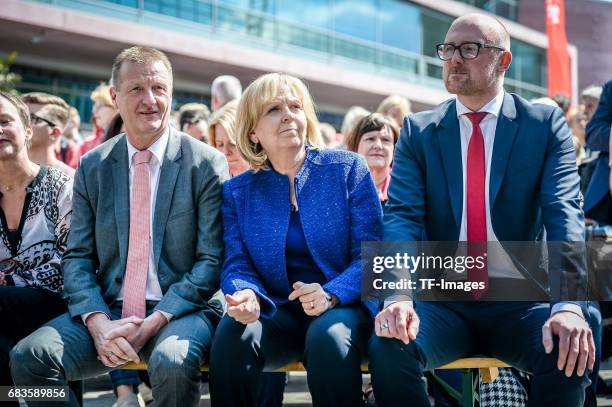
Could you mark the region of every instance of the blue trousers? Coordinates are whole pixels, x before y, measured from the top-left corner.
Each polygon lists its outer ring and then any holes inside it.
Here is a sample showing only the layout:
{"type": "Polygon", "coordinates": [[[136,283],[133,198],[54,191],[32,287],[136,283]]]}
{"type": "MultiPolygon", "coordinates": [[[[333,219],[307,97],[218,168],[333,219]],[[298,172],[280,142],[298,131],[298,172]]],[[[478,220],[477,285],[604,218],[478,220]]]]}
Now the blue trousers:
{"type": "Polygon", "coordinates": [[[533,375],[529,397],[529,406],[576,407],[583,406],[586,386],[590,383],[587,375],[567,377],[557,369],[558,345],[556,340],[554,351],[550,354],[545,353],[542,343],[542,326],[550,314],[550,305],[542,303],[516,302],[476,302],[472,303],[450,302],[418,302],[416,308],[420,318],[420,329],[416,340],[406,345],[397,340],[373,336],[370,345],[370,368],[376,400],[381,407],[402,405],[408,402],[413,406],[422,407],[429,406],[426,390],[421,378],[424,370],[430,370],[460,358],[481,354],[497,358],[533,375]]]}
{"type": "MultiPolygon", "coordinates": [[[[105,366],[98,360],[94,344],[88,330],[78,318],[73,319],[66,313],[52,320],[18,343],[11,352],[11,370],[14,383],[19,386],[63,386],[69,381],[92,377],[114,370],[105,366]]],[[[164,406],[197,406],[200,398],[199,386],[200,370],[212,342],[213,329],[211,324],[202,313],[193,313],[172,320],[159,331],[138,354],[148,365],[153,394],[156,404],[164,406]]],[[[29,402],[33,406],[78,406],[77,401],[71,392],[69,402],[29,402]]],[[[114,318],[119,318],[121,309],[114,306],[111,310],[114,318]]],[[[153,307],[148,305],[148,313],[153,312],[153,307]]]]}
{"type": "Polygon", "coordinates": [[[360,363],[365,355],[372,324],[370,314],[358,306],[334,308],[317,317],[306,316],[299,304],[279,305],[276,314],[270,319],[262,319],[252,324],[244,325],[225,315],[220,323],[215,336],[210,359],[210,389],[212,406],[226,407],[245,406],[255,406],[261,398],[263,371],[271,371],[298,360],[302,360],[308,372],[307,379],[314,406],[357,406],[362,404],[360,363]]]}

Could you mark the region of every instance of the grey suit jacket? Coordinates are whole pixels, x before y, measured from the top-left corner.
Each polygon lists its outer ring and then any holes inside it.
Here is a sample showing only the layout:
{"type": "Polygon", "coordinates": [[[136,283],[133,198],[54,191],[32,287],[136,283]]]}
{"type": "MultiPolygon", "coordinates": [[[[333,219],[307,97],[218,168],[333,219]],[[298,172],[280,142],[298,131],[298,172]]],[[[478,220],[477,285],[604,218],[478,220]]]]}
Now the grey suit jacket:
{"type": "MultiPolygon", "coordinates": [[[[219,315],[222,311],[216,301],[208,302],[219,287],[219,276],[223,258],[222,223],[220,208],[222,201],[222,183],[230,177],[225,157],[215,149],[171,128],[165,157],[162,164],[156,200],[152,236],[154,259],[163,296],[156,308],[178,317],[202,309],[209,316],[219,315]]],[[[62,260],[65,284],[65,294],[69,301],[69,312],[73,318],[89,312],[99,311],[110,315],[109,307],[116,299],[122,286],[127,259],[129,232],[130,203],[128,158],[126,136],[122,133],[82,157],[75,176],[72,225],[67,248],[62,260]]]]}

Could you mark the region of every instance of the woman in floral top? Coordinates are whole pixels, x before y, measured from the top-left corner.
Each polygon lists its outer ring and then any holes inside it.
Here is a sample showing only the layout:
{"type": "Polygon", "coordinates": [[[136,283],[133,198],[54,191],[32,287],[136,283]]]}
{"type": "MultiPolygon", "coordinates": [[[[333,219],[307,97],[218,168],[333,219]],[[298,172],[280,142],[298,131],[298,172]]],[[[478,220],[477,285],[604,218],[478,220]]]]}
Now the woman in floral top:
{"type": "Polygon", "coordinates": [[[63,283],[60,261],[66,246],[70,223],[72,195],[72,179],[57,169],[37,165],[28,159],[27,150],[32,134],[28,109],[19,99],[10,94],[0,92],[0,318],[2,322],[0,332],[0,386],[12,385],[9,367],[9,352],[18,341],[52,318],[66,311],[66,303],[62,297],[63,283]]]}

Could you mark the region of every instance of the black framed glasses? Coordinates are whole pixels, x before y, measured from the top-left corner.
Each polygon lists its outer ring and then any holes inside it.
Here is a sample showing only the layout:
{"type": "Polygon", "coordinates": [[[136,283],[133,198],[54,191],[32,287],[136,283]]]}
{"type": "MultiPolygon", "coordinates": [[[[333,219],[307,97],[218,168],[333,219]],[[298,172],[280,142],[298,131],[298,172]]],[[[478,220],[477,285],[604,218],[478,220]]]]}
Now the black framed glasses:
{"type": "Polygon", "coordinates": [[[486,45],[476,42],[466,42],[458,45],[450,44],[445,44],[445,43],[436,45],[436,49],[438,57],[442,60],[446,61],[451,59],[454,55],[456,50],[458,49],[462,59],[468,60],[477,58],[482,47],[483,48],[489,48],[498,50],[503,51],[507,51],[503,48],[491,45],[486,45]]]}
{"type": "Polygon", "coordinates": [[[35,124],[37,124],[41,122],[41,121],[44,122],[51,127],[56,127],[56,124],[48,120],[33,113],[31,113],[30,116],[31,121],[35,124]]]}

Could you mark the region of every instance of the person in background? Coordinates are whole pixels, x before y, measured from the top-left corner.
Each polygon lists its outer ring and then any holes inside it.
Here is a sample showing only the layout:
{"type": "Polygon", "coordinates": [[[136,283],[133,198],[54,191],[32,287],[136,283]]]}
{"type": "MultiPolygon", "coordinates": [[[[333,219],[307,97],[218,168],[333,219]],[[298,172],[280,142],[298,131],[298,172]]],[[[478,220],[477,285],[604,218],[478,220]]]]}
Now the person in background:
{"type": "Polygon", "coordinates": [[[180,115],[179,118],[179,122],[180,130],[190,135],[196,139],[205,143],[209,143],[208,124],[207,122],[209,118],[210,112],[206,105],[198,103],[189,103],[182,106],[179,110],[180,115]]]}
{"type": "Polygon", "coordinates": [[[589,123],[593,117],[594,113],[598,106],[600,99],[602,95],[603,88],[600,86],[591,85],[583,90],[581,94],[582,104],[584,107],[584,112],[587,123],[589,123]]]}
{"type": "Polygon", "coordinates": [[[347,139],[350,135],[350,133],[354,131],[357,124],[362,118],[370,114],[370,112],[364,108],[360,106],[352,106],[347,112],[344,117],[341,127],[341,131],[338,136],[336,148],[345,148],[347,139]]]}
{"type": "Polygon", "coordinates": [[[125,132],[125,128],[123,120],[120,114],[118,112],[112,119],[109,124],[104,136],[103,143],[122,133],[125,132]]]}
{"type": "Polygon", "coordinates": [[[374,309],[368,311],[360,304],[361,286],[361,242],[380,240],[382,209],[365,159],[351,152],[323,148],[318,129],[314,104],[303,82],[289,75],[271,73],[260,77],[247,88],[238,105],[236,137],[238,148],[253,168],[224,183],[223,213],[225,257],[220,284],[228,303],[228,309],[216,332],[210,359],[210,385],[212,406],[255,406],[261,393],[262,371],[270,371],[301,359],[308,370],[307,380],[314,406],[358,406],[362,401],[360,364],[371,333],[371,319],[374,309]]]}
{"type": "Polygon", "coordinates": [[[557,105],[562,109],[564,116],[568,117],[567,116],[569,112],[571,105],[571,101],[566,95],[562,94],[557,94],[551,98],[554,100],[557,105]]]}
{"type": "MultiPolygon", "coordinates": [[[[37,165],[28,158],[27,149],[33,135],[28,107],[16,97],[6,92],[0,92],[0,175],[0,318],[2,322],[0,337],[0,386],[13,386],[10,370],[10,351],[17,342],[37,329],[49,320],[67,311],[67,304],[62,295],[64,285],[60,260],[66,248],[66,243],[70,229],[72,193],[72,178],[55,168],[37,165]]],[[[3,405],[18,407],[20,402],[7,402],[3,405]]]]}
{"type": "Polygon", "coordinates": [[[55,96],[37,93],[35,98],[32,94],[21,98],[28,107],[32,107],[30,114],[30,121],[33,134],[30,147],[28,151],[28,155],[31,160],[36,163],[56,168],[73,178],[75,170],[62,161],[57,158],[56,150],[56,146],[58,146],[64,130],[69,120],[69,106],[61,99],[55,96]],[[51,102],[45,105],[44,101],[51,102]],[[59,103],[59,99],[63,103],[59,103]]]}
{"type": "Polygon", "coordinates": [[[230,75],[223,75],[215,78],[211,85],[211,107],[213,112],[224,106],[226,104],[233,100],[237,100],[241,97],[242,91],[242,86],[238,78],[230,75]]]}
{"type": "Polygon", "coordinates": [[[79,111],[70,105],[69,112],[70,113],[68,122],[64,129],[63,134],[60,140],[59,147],[56,151],[58,159],[65,163],[72,168],[76,169],[78,164],[79,152],[79,143],[81,140],[81,135],[79,131],[81,123],[79,111]]]}
{"type": "Polygon", "coordinates": [[[609,191],[609,149],[610,131],[612,120],[612,79],[602,87],[592,86],[583,91],[582,96],[585,108],[586,128],[586,148],[599,154],[594,164],[594,168],[585,193],[584,202],[585,217],[600,224],[607,225],[612,225],[612,201],[609,191]]]}
{"type": "Polygon", "coordinates": [[[411,113],[411,105],[409,100],[405,97],[398,95],[390,95],[382,101],[378,107],[377,112],[390,117],[395,121],[397,127],[399,128],[402,126],[404,118],[411,113]]]}
{"type": "Polygon", "coordinates": [[[117,109],[113,103],[110,93],[110,86],[105,84],[100,84],[91,94],[91,99],[94,103],[92,109],[92,119],[94,127],[93,134],[90,136],[84,139],[80,146],[79,157],[101,144],[104,140],[104,136],[109,124],[117,112],[117,109]]]}
{"type": "Polygon", "coordinates": [[[216,110],[211,117],[209,126],[210,144],[216,148],[224,154],[227,160],[231,176],[233,177],[238,175],[249,169],[249,164],[240,154],[237,148],[235,136],[236,122],[236,116],[238,101],[232,101],[220,109],[216,110]]]}
{"type": "Polygon", "coordinates": [[[376,187],[379,198],[383,202],[387,200],[387,190],[389,185],[394,148],[399,136],[399,130],[392,118],[379,113],[372,113],[361,120],[357,125],[356,129],[348,139],[346,144],[347,150],[359,153],[365,157],[376,187]]]}
{"type": "Polygon", "coordinates": [[[335,129],[331,124],[327,123],[319,123],[319,130],[323,141],[326,147],[330,148],[334,148],[337,144],[337,136],[336,138],[337,133],[335,129]]]}

